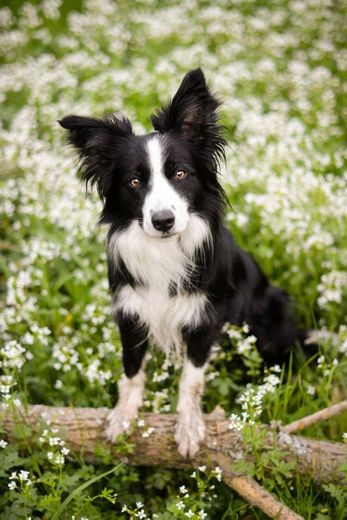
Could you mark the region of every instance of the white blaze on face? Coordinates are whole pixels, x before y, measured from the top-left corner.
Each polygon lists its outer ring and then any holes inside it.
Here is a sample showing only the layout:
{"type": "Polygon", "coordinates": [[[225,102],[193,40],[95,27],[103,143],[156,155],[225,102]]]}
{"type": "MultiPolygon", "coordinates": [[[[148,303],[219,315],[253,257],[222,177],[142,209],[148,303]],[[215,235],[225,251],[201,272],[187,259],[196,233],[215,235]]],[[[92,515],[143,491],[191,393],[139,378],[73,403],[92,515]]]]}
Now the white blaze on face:
{"type": "Polygon", "coordinates": [[[144,203],[143,212],[143,223],[144,231],[149,235],[155,237],[161,237],[162,233],[154,228],[152,221],[152,215],[157,212],[164,210],[168,210],[173,212],[176,221],[170,230],[170,234],[180,234],[185,230],[189,220],[188,203],[174,188],[166,177],[164,172],[165,152],[162,145],[164,141],[156,135],[147,142],[147,150],[150,173],[150,189],[144,203]]]}

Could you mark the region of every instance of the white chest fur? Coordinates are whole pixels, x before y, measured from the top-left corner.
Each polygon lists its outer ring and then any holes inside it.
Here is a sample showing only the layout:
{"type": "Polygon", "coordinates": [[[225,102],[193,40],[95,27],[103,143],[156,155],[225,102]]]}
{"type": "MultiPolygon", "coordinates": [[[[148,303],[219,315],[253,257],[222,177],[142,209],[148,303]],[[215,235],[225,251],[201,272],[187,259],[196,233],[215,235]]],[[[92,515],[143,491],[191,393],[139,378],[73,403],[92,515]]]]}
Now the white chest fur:
{"type": "Polygon", "coordinates": [[[170,298],[167,291],[140,287],[134,289],[130,286],[126,286],[121,289],[118,295],[115,305],[116,309],[130,315],[138,315],[142,323],[148,327],[150,336],[157,346],[163,350],[168,354],[173,347],[178,352],[182,344],[181,329],[185,326],[196,326],[200,324],[204,318],[206,302],[206,296],[202,294],[198,293],[190,295],[179,294],[170,298]]]}
{"type": "Polygon", "coordinates": [[[116,296],[114,303],[114,311],[122,310],[126,314],[139,316],[141,322],[148,327],[149,334],[159,348],[168,353],[172,348],[179,349],[182,344],[181,329],[185,326],[198,326],[204,319],[207,300],[206,295],[200,292],[188,294],[181,291],[182,283],[193,267],[193,260],[194,252],[206,241],[210,239],[209,226],[200,216],[192,215],[186,230],[179,237],[175,236],[167,239],[158,239],[146,235],[137,222],[133,222],[127,229],[112,236],[109,245],[109,253],[117,264],[121,258],[130,273],[139,284],[134,288],[128,285],[122,287],[116,296]],[[173,285],[177,288],[177,295],[169,297],[169,288],[173,285]]]}

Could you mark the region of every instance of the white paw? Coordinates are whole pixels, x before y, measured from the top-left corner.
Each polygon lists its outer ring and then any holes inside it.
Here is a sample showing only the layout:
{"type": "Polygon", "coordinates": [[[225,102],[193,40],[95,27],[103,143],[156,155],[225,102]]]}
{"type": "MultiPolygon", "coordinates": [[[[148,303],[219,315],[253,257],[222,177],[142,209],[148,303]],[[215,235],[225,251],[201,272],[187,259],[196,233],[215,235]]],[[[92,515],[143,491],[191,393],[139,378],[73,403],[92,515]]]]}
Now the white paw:
{"type": "Polygon", "coordinates": [[[106,419],[107,425],[105,432],[106,438],[111,442],[115,442],[116,438],[121,434],[126,433],[129,429],[131,425],[132,420],[136,418],[137,412],[130,413],[122,407],[118,407],[116,406],[109,414],[106,419]]]}
{"type": "Polygon", "coordinates": [[[205,438],[205,426],[200,409],[199,412],[193,410],[191,413],[179,414],[176,430],[175,439],[178,446],[178,452],[184,457],[188,457],[193,458],[199,450],[201,441],[205,438]]]}

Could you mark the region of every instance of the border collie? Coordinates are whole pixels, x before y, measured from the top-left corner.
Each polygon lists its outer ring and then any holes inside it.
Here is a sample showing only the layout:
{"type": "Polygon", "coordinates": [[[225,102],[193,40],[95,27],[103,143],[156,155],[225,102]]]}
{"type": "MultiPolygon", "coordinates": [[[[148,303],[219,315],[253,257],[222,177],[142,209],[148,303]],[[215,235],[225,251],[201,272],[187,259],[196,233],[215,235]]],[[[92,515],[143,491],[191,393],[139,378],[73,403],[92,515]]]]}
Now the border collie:
{"type": "Polygon", "coordinates": [[[288,358],[290,350],[295,344],[304,345],[308,333],[296,326],[288,297],[284,292],[270,283],[253,259],[235,245],[232,235],[223,225],[222,215],[225,196],[218,179],[219,164],[224,157],[225,140],[217,116],[219,102],[207,86],[201,68],[186,74],[173,100],[150,118],[155,130],[147,135],[135,136],[128,119],[114,115],[100,119],[70,115],[58,122],[68,131],[69,142],[79,151],[84,181],[96,185],[104,207],[99,222],[109,224],[107,247],[108,273],[113,302],[113,313],[119,327],[123,349],[124,374],[119,385],[119,401],[109,416],[106,436],[111,441],[124,432],[142,404],[145,380],[144,358],[150,340],[166,352],[184,347],[185,357],[179,387],[178,418],[175,438],[182,456],[195,456],[204,437],[205,430],[200,403],[204,384],[204,371],[213,345],[219,341],[223,325],[228,322],[240,326],[247,321],[250,333],[257,337],[257,346],[266,363],[282,363],[288,358]]]}

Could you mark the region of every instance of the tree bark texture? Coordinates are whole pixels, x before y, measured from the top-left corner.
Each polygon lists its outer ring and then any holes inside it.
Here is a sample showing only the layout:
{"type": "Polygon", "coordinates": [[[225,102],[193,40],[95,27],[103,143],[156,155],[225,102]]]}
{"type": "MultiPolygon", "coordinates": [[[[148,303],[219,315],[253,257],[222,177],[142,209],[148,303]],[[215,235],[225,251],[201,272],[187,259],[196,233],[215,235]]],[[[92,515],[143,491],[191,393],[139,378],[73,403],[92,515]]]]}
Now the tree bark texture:
{"type": "MultiPolygon", "coordinates": [[[[124,458],[130,463],[136,465],[159,466],[169,468],[193,468],[204,463],[212,468],[217,465],[221,467],[225,480],[238,476],[232,468],[232,464],[242,459],[253,460],[243,443],[241,433],[229,430],[229,420],[206,415],[205,420],[207,434],[200,451],[194,460],[184,459],[177,451],[174,437],[176,414],[142,414],[141,418],[145,423],[144,427],[135,426],[126,441],[133,445],[133,450],[125,456],[117,450],[117,445],[112,446],[104,439],[105,419],[110,410],[106,408],[85,408],[53,407],[41,405],[29,405],[27,410],[20,409],[14,413],[6,409],[0,409],[0,426],[5,432],[9,440],[13,439],[16,425],[27,424],[34,432],[41,433],[44,421],[48,419],[53,427],[57,428],[71,451],[82,454],[85,460],[96,462],[100,459],[100,452],[109,453],[115,461],[124,458]],[[147,436],[142,436],[150,427],[154,430],[147,436]]],[[[342,443],[318,440],[290,434],[286,432],[276,430],[264,425],[260,427],[268,431],[261,449],[265,451],[276,447],[284,451],[284,459],[296,461],[297,473],[309,475],[318,483],[341,482],[344,477],[339,467],[347,458],[347,446],[342,443]]]]}

